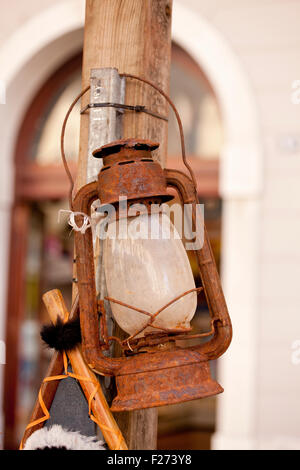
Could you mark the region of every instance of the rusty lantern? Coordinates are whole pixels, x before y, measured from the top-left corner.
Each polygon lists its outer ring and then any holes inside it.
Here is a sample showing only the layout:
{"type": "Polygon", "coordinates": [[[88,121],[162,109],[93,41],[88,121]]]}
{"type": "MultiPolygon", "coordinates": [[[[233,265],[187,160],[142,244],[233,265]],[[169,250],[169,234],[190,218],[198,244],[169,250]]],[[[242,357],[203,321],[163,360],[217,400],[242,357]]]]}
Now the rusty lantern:
{"type": "MultiPolygon", "coordinates": [[[[108,336],[104,305],[96,296],[92,232],[90,227],[85,233],[75,232],[76,258],[83,353],[89,366],[99,374],[113,376],[116,380],[117,395],[112,402],[112,411],[132,410],[182,402],[214,395],[224,390],[210,375],[209,361],[217,358],[224,353],[230,344],[232,332],[230,320],[210,244],[204,227],[204,240],[201,248],[195,251],[202,284],[201,288],[196,288],[182,240],[149,240],[141,242],[133,239],[116,241],[108,236],[104,243],[104,262],[107,287],[107,296],[115,321],[123,331],[127,333],[127,337],[108,336]],[[197,291],[204,290],[211,317],[211,330],[206,333],[192,334],[189,322],[195,312],[197,291]],[[119,357],[108,357],[107,350],[112,341],[116,341],[120,347],[119,357]],[[209,339],[197,345],[188,345],[188,341],[205,336],[209,339]]],[[[119,207],[120,197],[127,199],[127,210],[134,204],[141,203],[146,207],[145,220],[149,217],[152,206],[173,199],[168,188],[174,188],[179,194],[182,204],[191,204],[196,208],[197,196],[193,180],[182,172],[163,168],[153,158],[151,153],[159,144],[143,140],[126,139],[114,142],[93,151],[94,157],[103,159],[103,165],[98,176],[98,181],[87,184],[76,194],[72,210],[89,215],[93,201],[99,198],[102,208],[109,204],[116,208],[115,224],[120,224],[123,216],[119,207]]],[[[158,212],[153,219],[163,232],[167,216],[158,212]]],[[[81,222],[82,216],[77,215],[78,226],[81,222]]],[[[193,209],[192,220],[197,215],[193,209]]]]}

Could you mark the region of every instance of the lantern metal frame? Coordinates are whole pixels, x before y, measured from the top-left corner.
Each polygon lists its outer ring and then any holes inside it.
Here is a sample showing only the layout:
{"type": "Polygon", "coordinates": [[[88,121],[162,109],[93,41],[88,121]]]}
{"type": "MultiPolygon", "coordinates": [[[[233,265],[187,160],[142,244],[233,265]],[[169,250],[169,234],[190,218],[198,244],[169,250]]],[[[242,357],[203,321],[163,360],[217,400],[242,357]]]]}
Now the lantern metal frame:
{"type": "MultiPolygon", "coordinates": [[[[83,354],[90,367],[99,374],[114,376],[116,380],[117,394],[112,404],[112,411],[119,411],[139,409],[181,402],[213,395],[223,392],[222,387],[210,377],[209,361],[217,359],[226,351],[231,341],[232,327],[214,258],[206,230],[204,225],[204,239],[202,249],[195,250],[202,286],[184,293],[164,306],[157,312],[145,312],[134,306],[127,305],[120,299],[106,298],[110,301],[119,303],[149,317],[148,326],[152,326],[156,316],[173,302],[195,290],[204,291],[211,318],[211,330],[205,333],[190,334],[188,330],[166,330],[144,336],[140,338],[136,337],[142,330],[122,341],[118,338],[107,336],[104,303],[98,301],[96,294],[92,231],[89,227],[84,234],[79,231],[75,233],[76,258],[83,354]],[[124,354],[120,357],[108,357],[104,353],[112,339],[118,341],[124,354]],[[192,339],[211,336],[208,342],[183,348],[177,345],[175,341],[192,339]],[[172,348],[159,350],[162,344],[172,343],[172,348]],[[101,341],[99,327],[99,314],[101,318],[101,341]]],[[[169,187],[178,191],[182,204],[193,204],[192,223],[196,227],[196,205],[198,201],[194,178],[176,170],[162,169],[159,163],[153,160],[151,153],[159,144],[139,139],[123,139],[97,149],[93,153],[96,158],[103,158],[104,165],[99,172],[98,181],[87,184],[79,190],[73,201],[73,211],[90,215],[91,204],[99,198],[102,204],[116,204],[121,196],[126,196],[130,203],[136,202],[148,204],[154,199],[164,202],[170,199],[169,187]]],[[[83,224],[82,216],[77,214],[76,219],[78,225],[83,224]]]]}

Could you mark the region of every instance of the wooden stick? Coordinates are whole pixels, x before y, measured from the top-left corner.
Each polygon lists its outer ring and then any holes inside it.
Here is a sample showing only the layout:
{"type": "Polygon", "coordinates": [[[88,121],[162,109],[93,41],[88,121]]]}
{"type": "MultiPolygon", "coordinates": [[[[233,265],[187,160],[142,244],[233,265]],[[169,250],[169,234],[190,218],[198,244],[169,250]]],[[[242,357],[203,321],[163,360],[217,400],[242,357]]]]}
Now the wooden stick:
{"type": "MultiPolygon", "coordinates": [[[[41,391],[44,403],[47,409],[50,410],[51,406],[57,390],[59,384],[59,380],[56,380],[43,383],[41,391]]],[[[63,358],[61,353],[55,351],[52,357],[45,377],[58,376],[62,374],[64,369],[63,358]]],[[[40,405],[39,397],[37,398],[33,410],[32,414],[30,418],[29,423],[31,423],[44,417],[44,413],[40,405]]],[[[42,422],[25,430],[22,441],[23,446],[32,433],[44,426],[45,422],[42,422]]],[[[74,318],[78,313],[78,298],[76,298],[70,313],[70,319],[74,318]]]]}
{"type": "MultiPolygon", "coordinates": [[[[104,438],[110,449],[116,450],[127,450],[127,445],[105,399],[101,388],[100,387],[94,396],[91,407],[94,416],[98,422],[102,424],[101,429],[104,438]]],[[[95,392],[95,386],[98,382],[96,376],[84,361],[80,347],[77,347],[70,351],[67,351],[67,355],[70,361],[74,374],[80,377],[89,378],[90,381],[78,379],[85,396],[88,402],[90,397],[95,392]]],[[[68,317],[68,311],[60,291],[56,289],[43,294],[43,300],[46,306],[52,322],[55,323],[58,317],[64,320],[68,317]]]]}

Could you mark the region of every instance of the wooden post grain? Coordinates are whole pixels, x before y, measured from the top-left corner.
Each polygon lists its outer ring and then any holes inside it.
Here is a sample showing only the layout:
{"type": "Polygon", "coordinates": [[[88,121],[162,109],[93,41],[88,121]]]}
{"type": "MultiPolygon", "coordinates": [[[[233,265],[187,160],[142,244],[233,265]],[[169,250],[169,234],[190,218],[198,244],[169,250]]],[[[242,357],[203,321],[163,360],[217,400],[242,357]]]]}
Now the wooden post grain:
{"type": "MultiPolygon", "coordinates": [[[[114,67],[118,69],[119,73],[130,73],[150,80],[167,92],[169,88],[169,80],[171,41],[171,18],[172,0],[86,0],[86,13],[84,39],[82,79],[82,89],[89,85],[90,69],[95,68],[114,67]]],[[[167,144],[167,123],[144,113],[134,113],[129,111],[125,113],[123,121],[123,138],[138,137],[160,141],[160,149],[156,156],[164,166],[166,158],[167,144]]],[[[166,115],[168,108],[165,102],[159,94],[146,85],[133,80],[127,80],[125,104],[144,105],[158,112],[166,115]]],[[[79,163],[80,167],[79,177],[77,181],[79,187],[85,183],[89,117],[86,113],[81,116],[80,147],[79,163]]],[[[89,97],[87,93],[82,100],[82,107],[88,104],[89,97]]]]}
{"type": "MultiPolygon", "coordinates": [[[[160,87],[167,93],[169,89],[169,79],[171,44],[171,22],[172,0],[86,0],[86,12],[83,57],[82,82],[82,89],[89,85],[91,68],[116,67],[120,73],[128,73],[148,79],[160,87]]],[[[157,437],[157,413],[155,409],[150,409],[126,413],[117,413],[115,417],[126,439],[129,449],[155,449],[157,437]]],[[[167,149],[167,123],[161,120],[143,113],[126,112],[123,119],[123,138],[137,137],[157,141],[161,144],[155,156],[164,167],[167,149]]],[[[168,108],[166,103],[160,95],[149,86],[131,79],[127,79],[125,103],[132,105],[144,105],[155,112],[168,115],[168,108]]],[[[87,169],[89,114],[85,113],[81,117],[79,161],[76,185],[77,190],[86,183],[87,169]]],[[[82,107],[86,106],[90,100],[88,92],[82,99],[82,107]]]]}

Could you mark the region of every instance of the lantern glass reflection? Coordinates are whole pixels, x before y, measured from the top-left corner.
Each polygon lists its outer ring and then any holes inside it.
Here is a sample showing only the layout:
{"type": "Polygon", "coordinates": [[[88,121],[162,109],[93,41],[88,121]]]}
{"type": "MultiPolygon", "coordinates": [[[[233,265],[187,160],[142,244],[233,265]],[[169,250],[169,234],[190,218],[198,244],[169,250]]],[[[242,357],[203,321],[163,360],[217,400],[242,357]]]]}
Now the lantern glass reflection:
{"type": "MultiPolygon", "coordinates": [[[[195,284],[189,261],[183,244],[176,229],[167,215],[163,213],[147,214],[127,219],[127,234],[120,236],[122,219],[112,222],[108,225],[107,236],[104,243],[104,264],[108,295],[107,296],[152,314],[185,292],[195,288],[195,284]]],[[[185,329],[190,327],[190,321],[194,315],[197,303],[197,296],[195,291],[182,297],[170,305],[158,315],[153,324],[157,327],[171,329],[185,329]]],[[[111,301],[112,313],[119,326],[130,335],[143,328],[149,322],[149,316],[111,301]]],[[[159,331],[148,326],[137,336],[141,336],[148,332],[154,332],[159,331]]]]}

